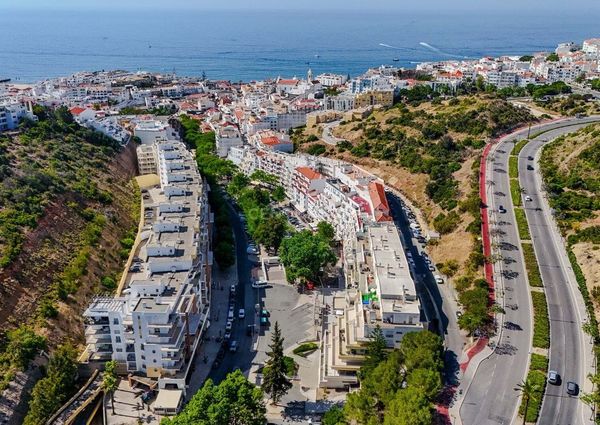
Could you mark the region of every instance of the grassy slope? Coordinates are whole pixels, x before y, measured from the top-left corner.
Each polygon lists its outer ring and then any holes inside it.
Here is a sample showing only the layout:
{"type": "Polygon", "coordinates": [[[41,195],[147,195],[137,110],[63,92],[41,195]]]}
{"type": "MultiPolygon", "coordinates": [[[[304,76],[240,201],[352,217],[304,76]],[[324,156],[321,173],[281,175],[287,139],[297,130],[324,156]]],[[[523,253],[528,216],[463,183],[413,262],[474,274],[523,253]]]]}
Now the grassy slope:
{"type": "Polygon", "coordinates": [[[0,190],[7,210],[12,204],[17,212],[23,208],[11,200],[20,189],[25,203],[37,202],[42,207],[36,214],[34,224],[20,227],[17,233],[2,233],[0,252],[4,252],[10,240],[7,236],[22,235],[20,250],[0,272],[0,320],[9,327],[29,322],[34,323],[39,332],[47,336],[52,347],[66,337],[79,342],[83,340],[83,328],[80,315],[95,292],[107,290],[100,287],[100,278],[107,276],[116,276],[121,270],[123,262],[119,254],[121,247],[119,240],[136,225],[138,210],[136,190],[132,181],[136,168],[135,146],[131,146],[123,151],[91,142],[90,133],[78,129],[74,124],[62,127],[53,122],[54,129],[33,128],[20,135],[10,136],[2,153],[2,159],[8,162],[11,172],[2,179],[0,190]],[[43,297],[52,292],[66,268],[85,247],[86,239],[84,232],[88,229],[90,221],[85,215],[85,211],[104,218],[97,241],[89,250],[89,254],[81,275],[73,279],[72,293],[63,301],[53,301],[59,316],[52,318],[41,318],[38,309],[43,297]],[[35,197],[30,196],[27,180],[36,173],[31,170],[40,170],[53,176],[51,184],[41,185],[44,189],[35,197]]]}

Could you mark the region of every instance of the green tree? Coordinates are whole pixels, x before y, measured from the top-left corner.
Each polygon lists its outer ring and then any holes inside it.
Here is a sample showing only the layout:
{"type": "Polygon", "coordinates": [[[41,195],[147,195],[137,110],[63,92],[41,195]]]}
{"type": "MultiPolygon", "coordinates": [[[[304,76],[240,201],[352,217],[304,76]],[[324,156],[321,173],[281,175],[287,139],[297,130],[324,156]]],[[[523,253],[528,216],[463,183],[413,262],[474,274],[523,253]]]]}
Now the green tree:
{"type": "Polygon", "coordinates": [[[535,399],[536,393],[540,390],[539,386],[535,384],[528,378],[526,380],[521,382],[522,383],[517,384],[518,390],[521,394],[522,397],[525,404],[523,418],[523,424],[525,424],[527,416],[529,404],[530,401],[535,399]]]}
{"type": "Polygon", "coordinates": [[[58,347],[52,355],[48,364],[46,376],[37,382],[32,391],[29,406],[29,410],[24,421],[24,425],[38,425],[44,423],[71,395],[74,391],[77,374],[77,364],[76,362],[77,352],[73,346],[69,344],[65,344],[58,347]]]}
{"type": "Polygon", "coordinates": [[[442,388],[442,381],[440,371],[424,368],[416,368],[408,376],[407,381],[408,387],[415,388],[423,394],[424,394],[426,398],[430,400],[434,399],[442,388]]]}
{"type": "Polygon", "coordinates": [[[274,404],[278,403],[282,396],[285,395],[292,386],[291,382],[286,375],[286,369],[283,350],[283,338],[281,334],[278,322],[275,322],[274,330],[272,335],[271,342],[269,346],[270,350],[267,354],[268,358],[263,369],[263,380],[262,387],[265,392],[269,394],[274,404]]]}
{"type": "Polygon", "coordinates": [[[219,385],[215,385],[211,379],[207,380],[203,386],[192,398],[182,411],[174,417],[162,419],[161,425],[188,425],[192,424],[203,425],[221,424],[242,425],[263,425],[266,421],[266,410],[263,400],[263,393],[261,389],[250,383],[238,369],[227,376],[219,385]]]}
{"type": "Polygon", "coordinates": [[[559,57],[558,54],[554,53],[552,53],[546,57],[546,60],[550,62],[555,62],[559,61],[559,57]]]}
{"type": "Polygon", "coordinates": [[[386,359],[380,363],[361,380],[361,390],[373,397],[381,403],[384,408],[388,406],[395,393],[401,388],[404,381],[405,373],[402,362],[403,358],[399,350],[393,350],[386,359]]]}
{"type": "Polygon", "coordinates": [[[286,196],[285,189],[281,186],[277,186],[271,193],[271,197],[274,201],[281,202],[285,200],[286,196]]]}
{"type": "Polygon", "coordinates": [[[441,371],[443,364],[442,358],[443,348],[442,341],[439,336],[429,331],[423,331],[419,332],[410,332],[404,335],[400,344],[400,350],[404,357],[404,363],[407,370],[411,371],[418,368],[424,368],[441,371]]]}
{"type": "Polygon", "coordinates": [[[46,348],[46,339],[42,336],[36,334],[33,329],[25,325],[21,325],[20,327],[7,332],[7,337],[8,343],[6,349],[6,354],[9,358],[11,364],[20,369],[25,369],[39,351],[46,348]]]}
{"type": "Polygon", "coordinates": [[[379,410],[377,408],[377,403],[374,398],[363,391],[359,391],[348,394],[348,396],[344,408],[344,414],[348,421],[357,423],[363,425],[376,425],[381,423],[379,410]]]}
{"type": "Polygon", "coordinates": [[[386,412],[383,424],[386,425],[429,425],[433,423],[432,404],[419,389],[408,387],[397,392],[391,402],[389,407],[386,412]]]}
{"type": "Polygon", "coordinates": [[[286,278],[291,282],[301,279],[316,281],[319,275],[321,268],[336,261],[335,255],[327,242],[317,235],[307,230],[303,230],[283,240],[279,251],[281,259],[286,268],[286,278]]]}
{"type": "Polygon", "coordinates": [[[115,414],[115,410],[114,393],[118,387],[118,379],[116,373],[117,361],[112,360],[105,363],[105,370],[103,376],[102,386],[105,393],[110,395],[112,411],[113,415],[115,414]]]}
{"type": "Polygon", "coordinates": [[[382,330],[378,323],[371,333],[369,342],[367,344],[366,355],[366,359],[361,367],[359,377],[365,377],[377,367],[380,363],[386,359],[388,354],[387,349],[387,343],[382,330]]]}
{"type": "Polygon", "coordinates": [[[339,405],[335,405],[329,409],[323,416],[322,421],[321,420],[322,425],[346,425],[345,415],[343,409],[338,406],[339,405]]]}
{"type": "Polygon", "coordinates": [[[323,221],[320,221],[317,225],[317,234],[323,238],[323,239],[329,243],[331,243],[333,240],[335,236],[335,230],[331,224],[327,222],[323,221]]]}
{"type": "Polygon", "coordinates": [[[287,225],[285,218],[279,214],[272,214],[261,221],[256,228],[254,232],[254,237],[257,242],[265,246],[269,249],[278,250],[286,231],[287,225]]]}

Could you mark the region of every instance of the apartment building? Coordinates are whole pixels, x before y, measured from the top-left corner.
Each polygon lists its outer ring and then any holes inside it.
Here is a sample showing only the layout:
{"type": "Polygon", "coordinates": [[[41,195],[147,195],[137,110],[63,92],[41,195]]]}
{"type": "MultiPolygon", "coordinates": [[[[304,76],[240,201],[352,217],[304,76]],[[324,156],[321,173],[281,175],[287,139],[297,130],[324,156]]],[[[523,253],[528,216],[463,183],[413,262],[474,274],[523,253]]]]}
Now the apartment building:
{"type": "Polygon", "coordinates": [[[37,117],[31,112],[29,108],[24,105],[20,103],[6,103],[4,104],[0,104],[0,131],[4,131],[16,129],[23,118],[26,118],[37,121],[37,117]]]}
{"type": "Polygon", "coordinates": [[[354,109],[364,108],[369,106],[373,106],[378,105],[386,107],[393,105],[394,97],[394,90],[373,90],[371,91],[361,92],[355,96],[354,103],[354,109]]]}
{"type": "Polygon", "coordinates": [[[136,149],[138,164],[138,170],[140,175],[154,174],[158,174],[157,165],[157,153],[154,145],[139,145],[136,149]]]}
{"type": "Polygon", "coordinates": [[[157,120],[139,120],[134,127],[134,135],[140,139],[142,145],[152,145],[157,142],[177,139],[177,135],[172,127],[167,123],[157,120]]]}
{"type": "MultiPolygon", "coordinates": [[[[155,143],[156,172],[160,175],[160,185],[142,189],[143,215],[142,229],[136,240],[131,257],[119,286],[117,297],[97,297],[84,312],[86,323],[86,357],[89,362],[117,361],[121,372],[143,377],[146,381],[154,382],[159,390],[177,390],[183,397],[197,347],[208,324],[212,259],[210,248],[210,238],[213,219],[207,200],[207,188],[199,172],[193,156],[179,140],[155,143]]],[[[149,148],[142,146],[146,154],[150,157],[149,148]]]]}
{"type": "Polygon", "coordinates": [[[389,348],[398,348],[403,336],[407,333],[424,330],[427,324],[422,314],[414,280],[396,227],[392,222],[384,223],[368,223],[365,237],[359,239],[355,255],[346,266],[349,288],[344,296],[335,298],[333,308],[335,313],[333,321],[324,330],[321,354],[319,361],[319,386],[329,388],[347,388],[358,384],[357,374],[366,357],[366,347],[375,328],[380,327],[389,348]]]}
{"type": "Polygon", "coordinates": [[[261,130],[254,135],[251,139],[253,145],[263,150],[278,152],[293,153],[293,144],[290,139],[289,135],[280,132],[276,132],[269,130],[261,130]]]}
{"type": "Polygon", "coordinates": [[[309,208],[309,201],[308,197],[309,193],[312,193],[314,199],[314,192],[319,192],[323,190],[325,183],[325,177],[310,167],[302,166],[296,168],[292,174],[291,183],[291,196],[296,208],[302,212],[306,212],[309,208]]]}
{"type": "Polygon", "coordinates": [[[319,81],[322,86],[327,87],[331,87],[343,85],[347,82],[347,76],[339,74],[324,73],[317,76],[315,80],[319,81]]]}

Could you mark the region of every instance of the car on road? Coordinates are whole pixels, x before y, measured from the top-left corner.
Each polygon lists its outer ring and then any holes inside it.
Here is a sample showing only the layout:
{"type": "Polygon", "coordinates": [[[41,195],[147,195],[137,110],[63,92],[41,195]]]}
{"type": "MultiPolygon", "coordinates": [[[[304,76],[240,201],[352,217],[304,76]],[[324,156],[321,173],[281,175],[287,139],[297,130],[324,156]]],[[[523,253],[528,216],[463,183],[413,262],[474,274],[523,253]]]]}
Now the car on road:
{"type": "Polygon", "coordinates": [[[458,319],[462,316],[462,312],[458,310],[456,312],[456,318],[458,319]]]}
{"type": "Polygon", "coordinates": [[[568,395],[574,396],[578,395],[579,391],[579,387],[578,384],[572,381],[568,381],[570,382],[567,382],[566,391],[568,395]]]}
{"type": "Polygon", "coordinates": [[[232,306],[230,306],[228,313],[228,320],[234,321],[234,307],[232,306]]]}
{"type": "Polygon", "coordinates": [[[428,264],[428,270],[431,271],[435,271],[435,267],[431,264],[428,264]]]}
{"type": "Polygon", "coordinates": [[[269,317],[270,313],[269,314],[268,310],[263,308],[260,313],[260,316],[263,317],[269,317]]]}
{"type": "Polygon", "coordinates": [[[240,307],[238,314],[238,318],[240,319],[244,319],[245,317],[245,309],[241,308],[240,307]]]}
{"type": "Polygon", "coordinates": [[[228,320],[226,324],[226,328],[225,326],[226,331],[230,331],[232,329],[233,323],[231,320],[228,320]]]}
{"type": "Polygon", "coordinates": [[[549,370],[547,379],[548,383],[555,385],[558,385],[560,381],[560,378],[559,373],[553,370],[549,370]]]}
{"type": "Polygon", "coordinates": [[[257,255],[261,252],[259,250],[256,246],[252,245],[249,245],[246,250],[247,254],[257,255]]]}
{"type": "Polygon", "coordinates": [[[529,202],[533,200],[532,199],[528,194],[526,197],[525,195],[525,200],[529,202]]]}
{"type": "Polygon", "coordinates": [[[527,170],[532,170],[535,168],[533,166],[528,164],[527,166],[527,170]]]}
{"type": "Polygon", "coordinates": [[[269,321],[268,317],[261,317],[260,320],[260,326],[267,326],[269,322],[269,321]]]}
{"type": "Polygon", "coordinates": [[[229,351],[232,352],[236,352],[238,347],[238,342],[234,340],[234,341],[231,342],[229,346],[229,351]]]}
{"type": "Polygon", "coordinates": [[[230,287],[230,293],[233,295],[237,294],[236,293],[236,286],[237,285],[233,284],[230,287]]]}
{"type": "Polygon", "coordinates": [[[260,280],[252,283],[252,288],[258,289],[261,288],[268,286],[269,283],[266,281],[260,280]]]}
{"type": "Polygon", "coordinates": [[[528,156],[527,159],[531,161],[532,160],[534,160],[533,156],[528,156]]]}
{"type": "Polygon", "coordinates": [[[499,205],[498,210],[499,213],[506,213],[506,210],[503,205],[499,205]]]}
{"type": "Polygon", "coordinates": [[[434,278],[437,284],[443,284],[444,282],[443,278],[441,276],[437,275],[435,275],[434,278]]]}
{"type": "Polygon", "coordinates": [[[229,340],[231,337],[231,331],[226,331],[224,335],[224,340],[229,340]]]}

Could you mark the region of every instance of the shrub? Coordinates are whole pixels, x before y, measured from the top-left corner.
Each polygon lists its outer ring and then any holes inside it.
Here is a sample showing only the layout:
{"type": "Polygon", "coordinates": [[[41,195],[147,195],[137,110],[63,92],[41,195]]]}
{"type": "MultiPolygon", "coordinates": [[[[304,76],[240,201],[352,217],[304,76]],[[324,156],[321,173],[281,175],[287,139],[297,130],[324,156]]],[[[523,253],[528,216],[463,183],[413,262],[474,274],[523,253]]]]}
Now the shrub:
{"type": "Polygon", "coordinates": [[[515,208],[514,210],[519,236],[521,240],[530,240],[531,238],[525,212],[522,208],[515,208]]]}
{"type": "Polygon", "coordinates": [[[450,233],[455,230],[460,222],[460,216],[456,211],[452,211],[447,214],[441,213],[433,219],[433,224],[435,229],[441,234],[446,234],[450,233]]]}
{"type": "Polygon", "coordinates": [[[524,243],[520,245],[523,250],[523,256],[525,259],[525,268],[527,272],[527,280],[529,281],[529,285],[536,287],[540,287],[543,286],[542,278],[533,247],[533,245],[529,243],[524,243]]]}
{"type": "Polygon", "coordinates": [[[547,303],[545,294],[541,292],[533,291],[531,293],[533,308],[534,318],[533,341],[532,343],[534,347],[548,349],[550,344],[550,330],[549,325],[547,303]]]}
{"type": "Polygon", "coordinates": [[[312,342],[309,342],[301,344],[293,350],[293,353],[304,357],[311,353],[317,349],[318,349],[318,345],[316,343],[312,342]]]}

